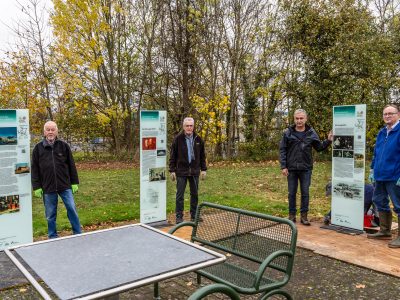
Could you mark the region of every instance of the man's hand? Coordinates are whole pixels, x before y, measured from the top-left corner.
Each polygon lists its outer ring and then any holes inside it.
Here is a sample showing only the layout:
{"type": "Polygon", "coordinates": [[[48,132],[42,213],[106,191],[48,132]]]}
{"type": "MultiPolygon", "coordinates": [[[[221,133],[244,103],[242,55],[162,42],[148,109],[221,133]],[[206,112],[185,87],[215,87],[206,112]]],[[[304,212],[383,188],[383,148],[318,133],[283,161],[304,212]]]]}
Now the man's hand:
{"type": "Polygon", "coordinates": [[[332,129],[328,134],[328,140],[332,142],[333,140],[333,134],[332,129]]]}
{"type": "Polygon", "coordinates": [[[40,198],[42,198],[43,194],[43,192],[42,188],[40,188],[33,191],[35,197],[40,198]]]}
{"type": "Polygon", "coordinates": [[[78,190],[79,189],[77,184],[73,184],[71,185],[72,191],[72,193],[75,194],[78,190]]]}
{"type": "Polygon", "coordinates": [[[175,172],[171,172],[170,175],[171,181],[175,181],[176,179],[176,173],[175,172]]]}
{"type": "MultiPolygon", "coordinates": [[[[370,171],[369,177],[368,178],[371,183],[374,183],[375,181],[373,170],[372,168],[370,171]]],[[[396,183],[399,184],[399,181],[396,183]]]]}
{"type": "Polygon", "coordinates": [[[205,180],[206,178],[206,171],[201,171],[201,172],[200,176],[201,180],[205,180]]]}
{"type": "Polygon", "coordinates": [[[289,173],[287,168],[285,168],[281,170],[282,174],[282,175],[287,177],[289,173]]]}

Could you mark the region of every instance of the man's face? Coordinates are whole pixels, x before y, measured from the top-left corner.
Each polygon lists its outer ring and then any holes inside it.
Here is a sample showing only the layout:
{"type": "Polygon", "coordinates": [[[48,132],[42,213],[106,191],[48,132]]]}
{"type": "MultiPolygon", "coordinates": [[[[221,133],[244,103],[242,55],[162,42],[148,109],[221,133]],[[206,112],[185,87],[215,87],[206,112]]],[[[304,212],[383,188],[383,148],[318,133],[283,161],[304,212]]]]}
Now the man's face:
{"type": "Polygon", "coordinates": [[[304,113],[300,112],[301,113],[296,113],[294,116],[294,121],[297,129],[298,128],[304,128],[307,121],[307,117],[304,113]]]}
{"type": "Polygon", "coordinates": [[[386,107],[383,111],[383,119],[386,125],[392,126],[393,125],[399,120],[400,116],[398,111],[396,108],[389,106],[390,107],[386,107]]]}
{"type": "Polygon", "coordinates": [[[191,135],[193,133],[194,127],[194,122],[189,120],[188,120],[184,122],[183,127],[184,131],[186,135],[191,135]]]}
{"type": "Polygon", "coordinates": [[[55,123],[53,122],[47,122],[44,127],[44,134],[47,140],[52,141],[54,141],[56,138],[58,134],[58,129],[55,123]]]}

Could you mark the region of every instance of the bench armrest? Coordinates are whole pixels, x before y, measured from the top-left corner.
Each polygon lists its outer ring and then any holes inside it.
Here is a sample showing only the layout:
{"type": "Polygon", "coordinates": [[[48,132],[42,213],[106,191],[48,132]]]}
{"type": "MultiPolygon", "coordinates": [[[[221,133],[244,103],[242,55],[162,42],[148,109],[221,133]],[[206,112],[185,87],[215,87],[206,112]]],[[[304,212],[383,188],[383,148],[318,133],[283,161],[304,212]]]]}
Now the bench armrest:
{"type": "Polygon", "coordinates": [[[185,222],[184,222],[177,224],[168,231],[169,234],[174,234],[178,229],[183,227],[190,226],[194,228],[195,226],[195,222],[191,222],[187,221],[185,222]]]}
{"type": "Polygon", "coordinates": [[[226,285],[217,283],[205,286],[199,289],[188,298],[188,300],[197,300],[202,299],[211,294],[216,293],[222,293],[230,297],[230,299],[236,300],[240,300],[239,294],[232,288],[226,285]]]}
{"type": "MultiPolygon", "coordinates": [[[[254,286],[258,291],[260,284],[263,275],[266,269],[268,268],[272,261],[281,256],[286,256],[290,258],[293,257],[293,253],[291,251],[285,250],[278,250],[269,255],[263,262],[260,266],[256,274],[256,276],[254,286]]],[[[291,275],[289,274],[285,273],[287,274],[285,275],[291,275]]]]}

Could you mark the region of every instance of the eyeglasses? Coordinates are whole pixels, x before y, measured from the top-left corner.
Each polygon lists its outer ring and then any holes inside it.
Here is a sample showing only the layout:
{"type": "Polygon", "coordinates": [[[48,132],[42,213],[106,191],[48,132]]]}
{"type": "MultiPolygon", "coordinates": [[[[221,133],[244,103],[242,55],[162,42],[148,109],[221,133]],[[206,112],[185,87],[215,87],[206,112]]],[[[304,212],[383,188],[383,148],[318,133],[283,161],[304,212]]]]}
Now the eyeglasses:
{"type": "Polygon", "coordinates": [[[383,113],[384,118],[385,117],[388,116],[392,116],[398,114],[398,113],[391,112],[389,113],[383,113]]]}

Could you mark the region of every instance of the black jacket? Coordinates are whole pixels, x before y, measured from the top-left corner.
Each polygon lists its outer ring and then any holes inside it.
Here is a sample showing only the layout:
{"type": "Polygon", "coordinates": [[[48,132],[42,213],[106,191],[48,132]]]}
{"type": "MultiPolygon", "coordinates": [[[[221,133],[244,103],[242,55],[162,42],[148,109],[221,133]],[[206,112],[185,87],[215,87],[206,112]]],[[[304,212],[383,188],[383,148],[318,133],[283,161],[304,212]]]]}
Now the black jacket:
{"type": "Polygon", "coordinates": [[[195,159],[189,165],[188,156],[188,150],[184,132],[182,132],[176,136],[173,141],[170,152],[169,169],[170,172],[175,172],[177,176],[199,176],[200,171],[207,171],[206,162],[205,148],[203,140],[195,133],[193,133],[193,147],[195,159]]]}
{"type": "Polygon", "coordinates": [[[71,188],[71,184],[79,184],[78,174],[76,169],[71,150],[68,144],[58,139],[51,146],[45,139],[35,146],[32,153],[31,172],[31,178],[33,190],[42,188],[44,193],[61,192],[71,188]]]}
{"type": "Polygon", "coordinates": [[[305,138],[301,140],[294,134],[295,130],[295,125],[290,126],[284,133],[283,137],[280,143],[280,159],[281,169],[287,168],[289,170],[313,170],[313,165],[312,148],[318,151],[324,150],[332,143],[328,139],[322,142],[313,128],[306,124],[305,134],[305,138]]]}

